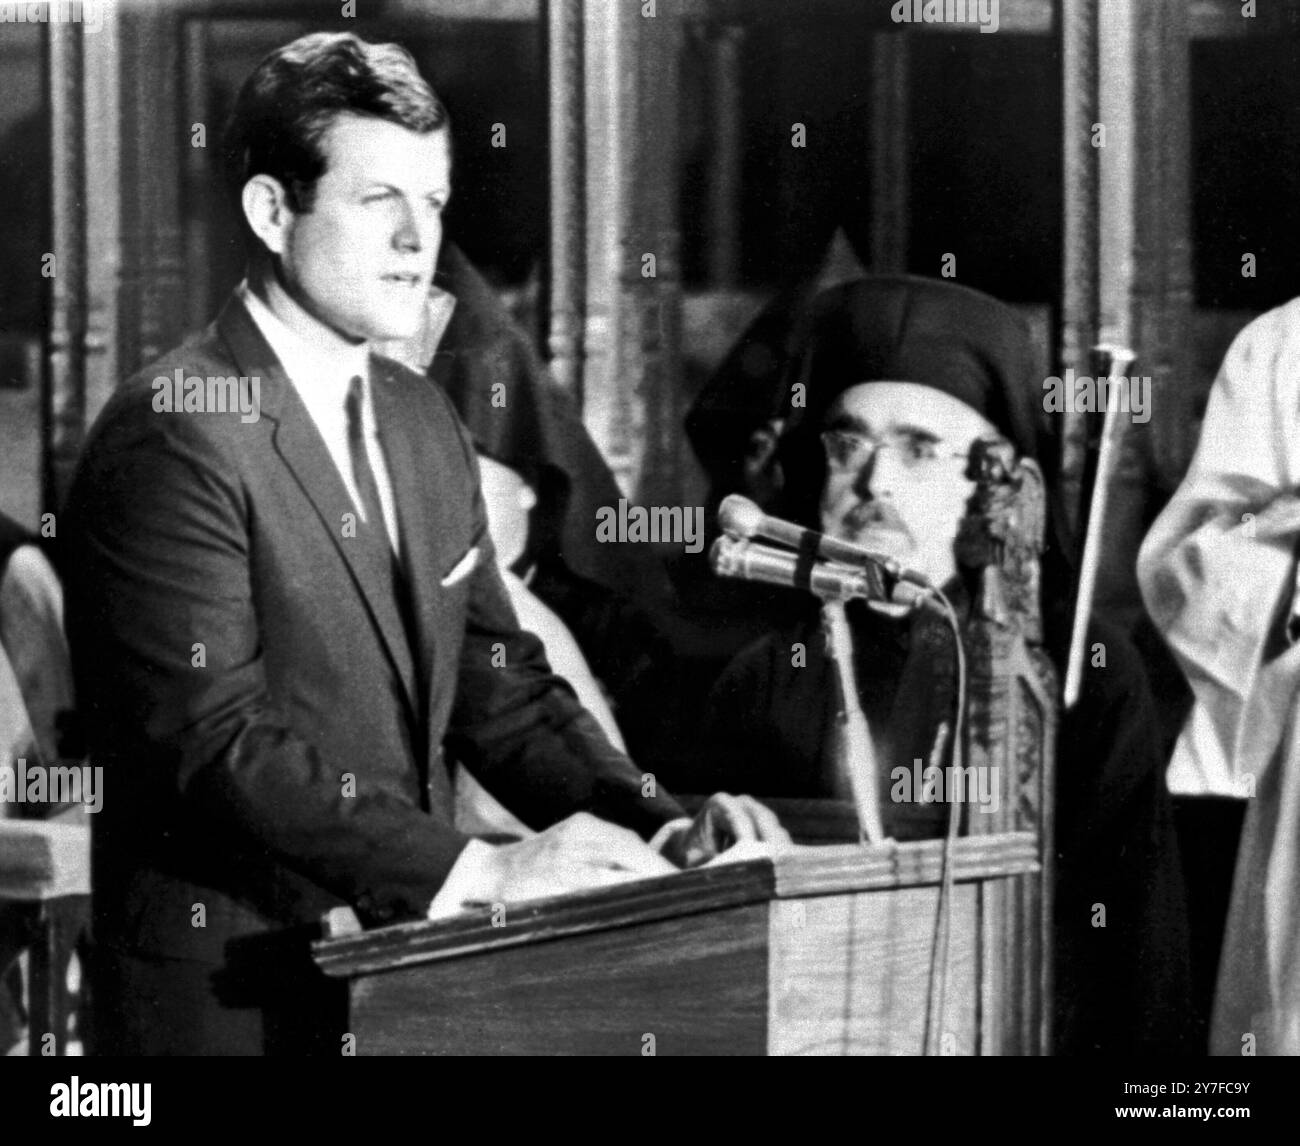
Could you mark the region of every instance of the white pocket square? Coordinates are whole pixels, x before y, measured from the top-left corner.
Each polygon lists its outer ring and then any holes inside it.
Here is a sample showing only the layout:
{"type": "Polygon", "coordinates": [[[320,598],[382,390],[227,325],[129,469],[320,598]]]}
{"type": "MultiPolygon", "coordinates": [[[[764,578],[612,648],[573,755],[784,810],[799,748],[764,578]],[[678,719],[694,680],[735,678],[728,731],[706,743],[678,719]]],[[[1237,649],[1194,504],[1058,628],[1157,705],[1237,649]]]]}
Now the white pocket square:
{"type": "Polygon", "coordinates": [[[476,546],[472,546],[440,582],[441,587],[448,587],[455,584],[469,575],[477,566],[481,550],[476,546]]]}

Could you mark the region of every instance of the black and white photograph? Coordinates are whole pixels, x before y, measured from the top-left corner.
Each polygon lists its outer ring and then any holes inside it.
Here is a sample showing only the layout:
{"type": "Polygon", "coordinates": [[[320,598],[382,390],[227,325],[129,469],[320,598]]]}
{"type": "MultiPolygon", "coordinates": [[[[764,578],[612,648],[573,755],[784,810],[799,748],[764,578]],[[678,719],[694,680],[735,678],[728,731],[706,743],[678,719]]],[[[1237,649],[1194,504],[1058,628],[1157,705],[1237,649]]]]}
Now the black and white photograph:
{"type": "Polygon", "coordinates": [[[818,1056],[1057,1057],[1107,1124],[1249,1121],[1263,1059],[1300,1054],[1300,459],[1300,0],[48,0],[0,4],[0,1057],[46,1060],[32,1117],[149,1126],[171,1073],[135,1060],[205,1056],[818,1056]]]}

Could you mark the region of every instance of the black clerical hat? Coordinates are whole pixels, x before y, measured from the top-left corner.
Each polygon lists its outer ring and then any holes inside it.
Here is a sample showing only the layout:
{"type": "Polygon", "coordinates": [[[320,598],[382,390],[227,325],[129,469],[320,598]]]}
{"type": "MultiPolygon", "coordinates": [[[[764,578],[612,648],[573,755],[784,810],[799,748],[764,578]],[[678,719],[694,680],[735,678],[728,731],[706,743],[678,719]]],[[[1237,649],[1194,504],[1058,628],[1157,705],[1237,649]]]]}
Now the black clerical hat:
{"type": "Polygon", "coordinates": [[[944,391],[981,413],[1025,455],[1037,458],[1050,446],[1049,424],[1044,413],[1042,379],[1035,376],[1035,354],[1026,323],[1015,310],[987,294],[943,280],[901,275],[865,277],[821,292],[811,301],[809,317],[802,322],[799,351],[788,361],[778,387],[789,406],[789,431],[805,426],[819,431],[825,410],[844,389],[867,381],[896,381],[918,383],[944,391]]]}
{"type": "Polygon", "coordinates": [[[1015,310],[987,294],[947,281],[907,275],[865,276],[815,293],[801,288],[781,296],[758,317],[699,397],[688,418],[688,431],[702,461],[716,477],[726,473],[729,457],[741,455],[750,432],[772,419],[781,421],[779,453],[787,487],[781,510],[805,517],[823,476],[818,439],[824,413],[839,394],[857,383],[899,380],[927,385],[953,395],[985,416],[1023,454],[1040,460],[1050,478],[1057,468],[1057,445],[1043,407],[1041,371],[1027,324],[1015,310]]]}

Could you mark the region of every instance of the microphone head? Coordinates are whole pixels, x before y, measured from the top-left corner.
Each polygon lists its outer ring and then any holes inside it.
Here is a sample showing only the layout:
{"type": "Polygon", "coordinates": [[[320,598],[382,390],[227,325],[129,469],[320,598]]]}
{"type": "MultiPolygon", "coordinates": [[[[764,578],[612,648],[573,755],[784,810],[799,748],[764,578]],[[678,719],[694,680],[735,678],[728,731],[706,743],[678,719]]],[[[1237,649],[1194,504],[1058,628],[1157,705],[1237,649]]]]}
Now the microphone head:
{"type": "Polygon", "coordinates": [[[719,506],[718,515],[719,526],[725,533],[734,538],[752,539],[760,533],[765,516],[761,508],[750,499],[738,494],[727,495],[719,506]]]}
{"type": "Polygon", "coordinates": [[[731,536],[720,536],[714,542],[710,550],[710,566],[714,573],[721,576],[738,576],[740,563],[738,558],[745,547],[745,542],[731,536]]]}

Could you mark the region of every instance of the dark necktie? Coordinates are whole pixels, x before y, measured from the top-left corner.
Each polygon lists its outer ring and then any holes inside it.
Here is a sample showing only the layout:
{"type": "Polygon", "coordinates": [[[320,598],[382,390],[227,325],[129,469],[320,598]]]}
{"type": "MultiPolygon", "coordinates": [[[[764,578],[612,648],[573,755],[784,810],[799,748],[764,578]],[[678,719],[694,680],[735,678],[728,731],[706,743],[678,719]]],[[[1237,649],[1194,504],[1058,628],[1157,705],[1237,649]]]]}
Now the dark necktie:
{"type": "MultiPolygon", "coordinates": [[[[387,529],[380,500],[380,484],[374,478],[374,470],[370,468],[370,457],[365,447],[365,428],[361,419],[361,401],[364,383],[356,376],[347,387],[347,451],[352,463],[352,474],[371,537],[382,544],[393,568],[393,595],[400,614],[415,669],[422,738],[429,732],[425,725],[428,696],[428,659],[421,651],[420,626],[417,620],[411,585],[387,529]]],[[[421,751],[419,762],[421,800],[428,806],[428,771],[421,751]]]]}
{"type": "Polygon", "coordinates": [[[360,376],[354,376],[351,381],[346,401],[346,408],[348,423],[348,447],[355,483],[366,522],[386,542],[390,542],[386,527],[377,481],[370,463],[366,447],[362,415],[363,381],[360,376]]]}
{"type": "Polygon", "coordinates": [[[392,586],[418,673],[423,673],[423,664],[410,587],[404,568],[388,532],[379,495],[378,485],[366,447],[362,416],[363,380],[358,375],[351,380],[345,405],[348,423],[348,446],[355,484],[371,537],[383,547],[391,562],[392,586]]]}

